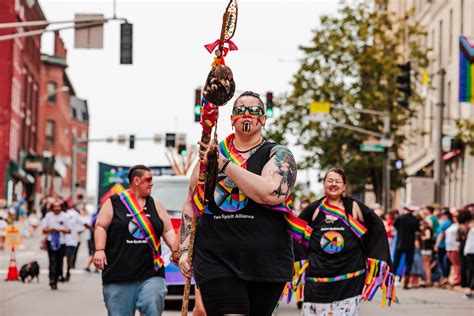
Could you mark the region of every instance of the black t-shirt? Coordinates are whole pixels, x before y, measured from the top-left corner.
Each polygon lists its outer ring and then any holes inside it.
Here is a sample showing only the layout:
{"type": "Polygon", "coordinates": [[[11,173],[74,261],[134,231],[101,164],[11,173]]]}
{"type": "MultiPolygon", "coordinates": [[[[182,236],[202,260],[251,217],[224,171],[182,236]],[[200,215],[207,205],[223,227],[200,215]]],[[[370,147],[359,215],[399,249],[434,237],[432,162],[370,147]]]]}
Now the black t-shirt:
{"type": "MultiPolygon", "coordinates": [[[[313,215],[320,201],[311,204],[300,214],[300,218],[308,221],[310,226],[314,229],[310,241],[308,256],[309,265],[306,271],[305,278],[318,277],[334,277],[361,270],[365,268],[365,259],[360,239],[339,219],[331,220],[320,210],[315,220],[312,220],[313,215]]],[[[360,295],[364,286],[365,272],[359,276],[350,279],[327,283],[306,281],[304,291],[304,301],[314,303],[329,303],[360,295]]],[[[344,199],[344,207],[349,215],[352,213],[352,200],[344,199]]]]}
{"type": "MultiPolygon", "coordinates": [[[[292,239],[287,231],[288,227],[283,212],[271,210],[260,205],[244,195],[225,174],[219,174],[214,197],[209,203],[204,215],[198,218],[193,263],[194,275],[197,282],[202,283],[216,278],[227,277],[237,277],[249,281],[282,282],[288,281],[292,279],[293,260],[292,239]]],[[[270,158],[270,153],[275,144],[266,141],[247,161],[247,170],[260,175],[263,168],[270,158]]]]}
{"type": "Polygon", "coordinates": [[[397,249],[406,250],[414,250],[415,246],[415,235],[419,230],[419,220],[409,213],[408,214],[404,214],[398,217],[397,218],[394,223],[394,226],[397,230],[397,243],[396,245],[397,249]]]}
{"type": "MultiPolygon", "coordinates": [[[[115,283],[123,283],[141,281],[155,276],[164,277],[164,267],[156,272],[153,267],[153,256],[151,248],[130,214],[118,195],[111,196],[113,211],[113,218],[107,230],[107,237],[105,249],[107,263],[102,274],[102,280],[104,284],[115,283]]],[[[148,197],[146,203],[144,211],[152,224],[157,238],[161,238],[163,231],[163,222],[159,217],[152,197],[148,197]]]]}
{"type": "Polygon", "coordinates": [[[422,240],[422,249],[425,250],[433,250],[434,248],[434,238],[432,230],[430,227],[426,227],[423,231],[422,240]],[[427,235],[430,237],[425,237],[425,235],[427,235]]]}

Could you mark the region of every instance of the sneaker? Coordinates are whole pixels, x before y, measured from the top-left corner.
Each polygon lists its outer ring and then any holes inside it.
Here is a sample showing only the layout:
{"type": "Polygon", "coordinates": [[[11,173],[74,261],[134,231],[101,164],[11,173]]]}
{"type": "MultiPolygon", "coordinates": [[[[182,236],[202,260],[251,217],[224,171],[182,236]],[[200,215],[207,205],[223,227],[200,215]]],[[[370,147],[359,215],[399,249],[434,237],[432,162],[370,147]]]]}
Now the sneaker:
{"type": "Polygon", "coordinates": [[[88,267],[84,269],[85,271],[90,273],[91,271],[89,267],[88,267]]]}
{"type": "Polygon", "coordinates": [[[58,289],[57,284],[50,284],[51,289],[53,290],[57,290],[58,289]]]}
{"type": "Polygon", "coordinates": [[[463,297],[465,299],[474,299],[474,294],[470,293],[472,294],[464,294],[463,297]]]}
{"type": "Polygon", "coordinates": [[[69,282],[70,278],[70,274],[68,271],[65,278],[65,282],[69,282]]]}

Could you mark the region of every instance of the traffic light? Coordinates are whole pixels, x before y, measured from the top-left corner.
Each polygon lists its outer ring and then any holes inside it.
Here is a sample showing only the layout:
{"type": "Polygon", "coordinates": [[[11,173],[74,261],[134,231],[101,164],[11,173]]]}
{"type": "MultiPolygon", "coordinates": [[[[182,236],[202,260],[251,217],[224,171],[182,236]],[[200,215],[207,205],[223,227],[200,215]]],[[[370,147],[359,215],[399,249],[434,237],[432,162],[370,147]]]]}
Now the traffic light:
{"type": "Polygon", "coordinates": [[[122,23],[120,27],[120,64],[132,64],[133,58],[133,24],[127,23],[122,23]]]}
{"type": "Polygon", "coordinates": [[[271,92],[267,92],[266,95],[266,114],[267,118],[272,118],[274,114],[273,109],[273,93],[271,92]]]}
{"type": "Polygon", "coordinates": [[[174,133],[166,133],[165,140],[165,146],[168,147],[175,147],[176,143],[176,134],[174,133]]]}
{"type": "Polygon", "coordinates": [[[186,156],[187,154],[187,148],[186,144],[179,144],[178,147],[178,153],[183,156],[186,156]]]}
{"type": "Polygon", "coordinates": [[[201,89],[196,89],[195,92],[194,112],[194,122],[200,122],[201,120],[201,89]]]}
{"type": "Polygon", "coordinates": [[[407,109],[409,108],[409,97],[410,97],[412,93],[411,88],[411,82],[410,78],[411,66],[410,62],[407,62],[403,64],[399,64],[398,67],[400,68],[401,72],[396,78],[398,89],[401,93],[402,95],[397,101],[399,105],[407,109]]]}
{"type": "Polygon", "coordinates": [[[135,147],[135,135],[129,135],[129,149],[134,149],[135,147]]]}

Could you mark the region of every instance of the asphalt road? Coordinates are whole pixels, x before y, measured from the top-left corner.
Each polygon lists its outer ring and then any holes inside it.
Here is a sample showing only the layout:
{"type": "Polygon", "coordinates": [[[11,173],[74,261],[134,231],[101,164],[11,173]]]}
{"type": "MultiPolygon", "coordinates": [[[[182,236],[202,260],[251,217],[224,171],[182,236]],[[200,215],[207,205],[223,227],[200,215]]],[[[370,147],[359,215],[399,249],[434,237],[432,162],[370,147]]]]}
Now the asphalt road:
{"type": "MultiPolygon", "coordinates": [[[[46,315],[50,316],[77,315],[107,315],[102,297],[100,277],[99,273],[88,273],[81,269],[73,270],[70,283],[59,283],[59,291],[51,291],[48,285],[47,268],[47,253],[38,249],[39,237],[25,239],[25,248],[17,250],[16,257],[18,267],[32,260],[37,260],[41,268],[40,283],[5,282],[0,279],[0,316],[13,316],[46,315]]],[[[462,299],[462,293],[457,291],[434,289],[402,290],[398,288],[400,304],[396,304],[389,308],[381,309],[379,301],[364,303],[361,308],[361,315],[381,315],[388,316],[392,315],[467,316],[474,316],[474,301],[462,299]]],[[[274,315],[299,315],[299,311],[294,302],[289,304],[282,303],[274,315]]],[[[0,251],[0,273],[2,280],[6,275],[10,254],[10,250],[0,251]]],[[[77,263],[78,268],[84,266],[87,258],[85,243],[82,243],[77,263]]],[[[164,316],[180,315],[180,310],[165,310],[164,316]]]]}

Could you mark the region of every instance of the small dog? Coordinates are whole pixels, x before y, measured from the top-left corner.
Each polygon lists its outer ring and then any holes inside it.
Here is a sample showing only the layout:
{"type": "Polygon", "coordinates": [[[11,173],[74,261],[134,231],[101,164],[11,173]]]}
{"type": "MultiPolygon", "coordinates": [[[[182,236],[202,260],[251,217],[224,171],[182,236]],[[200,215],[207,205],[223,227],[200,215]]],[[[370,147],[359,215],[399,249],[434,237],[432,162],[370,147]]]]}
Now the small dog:
{"type": "Polygon", "coordinates": [[[33,261],[23,265],[20,270],[19,274],[22,282],[25,283],[25,279],[26,281],[28,278],[28,283],[29,283],[35,278],[37,279],[37,283],[39,283],[39,277],[40,269],[39,265],[37,261],[33,261]]]}

